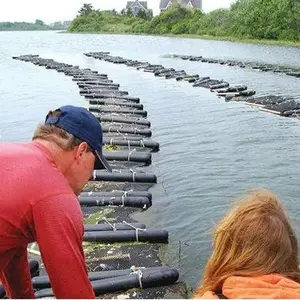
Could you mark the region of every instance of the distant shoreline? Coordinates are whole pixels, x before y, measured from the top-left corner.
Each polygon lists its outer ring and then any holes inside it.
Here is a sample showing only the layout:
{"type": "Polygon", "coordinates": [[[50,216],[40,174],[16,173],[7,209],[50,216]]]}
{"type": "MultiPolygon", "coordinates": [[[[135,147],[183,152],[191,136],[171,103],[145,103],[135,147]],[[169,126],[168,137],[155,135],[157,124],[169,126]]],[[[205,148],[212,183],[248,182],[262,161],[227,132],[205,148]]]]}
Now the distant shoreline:
{"type": "Polygon", "coordinates": [[[25,32],[29,31],[33,32],[40,31],[46,32],[44,31],[64,31],[60,29],[32,29],[28,30],[20,29],[2,30],[0,28],[0,32],[25,32]]]}
{"type": "Polygon", "coordinates": [[[41,20],[36,19],[35,23],[25,22],[0,22],[0,31],[6,32],[19,31],[48,31],[67,30],[68,28],[68,24],[65,24],[66,22],[65,20],[64,24],[60,22],[56,22],[52,24],[47,24],[41,20]]]}
{"type": "Polygon", "coordinates": [[[44,31],[42,32],[54,31],[58,33],[69,34],[92,34],[115,35],[123,35],[144,36],[148,36],[176,38],[197,39],[217,41],[224,41],[236,43],[243,43],[263,45],[279,46],[294,47],[300,47],[300,42],[296,42],[281,40],[267,40],[247,39],[243,39],[232,37],[221,37],[206,35],[184,34],[154,34],[140,33],[118,32],[106,32],[108,31],[102,32],[70,32],[64,29],[33,29],[29,30],[23,29],[11,29],[1,30],[0,28],[0,32],[31,32],[44,31]]]}
{"type": "Polygon", "coordinates": [[[155,34],[139,33],[117,32],[75,32],[63,31],[59,33],[80,34],[95,34],[118,35],[128,35],[151,36],[156,36],[175,38],[201,39],[203,40],[224,41],[232,42],[237,43],[242,43],[257,44],[264,45],[283,46],[296,47],[300,47],[300,42],[296,42],[281,40],[268,40],[246,39],[241,39],[233,37],[219,37],[206,35],[184,34],[155,34]]]}

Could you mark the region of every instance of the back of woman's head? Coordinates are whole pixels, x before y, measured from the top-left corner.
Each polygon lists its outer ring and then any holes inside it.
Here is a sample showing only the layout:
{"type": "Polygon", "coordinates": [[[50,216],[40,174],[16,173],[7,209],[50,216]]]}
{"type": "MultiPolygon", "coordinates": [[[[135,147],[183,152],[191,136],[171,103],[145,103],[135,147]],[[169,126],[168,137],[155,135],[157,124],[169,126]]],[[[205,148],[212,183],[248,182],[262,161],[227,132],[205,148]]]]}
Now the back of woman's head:
{"type": "Polygon", "coordinates": [[[251,193],[241,200],[220,222],[217,227],[214,238],[213,251],[205,269],[202,283],[196,292],[196,296],[201,296],[205,292],[210,290],[215,291],[221,287],[224,280],[231,276],[257,276],[275,273],[280,274],[299,282],[300,279],[297,242],[295,234],[290,224],[279,199],[274,194],[267,190],[258,190],[251,193]]]}

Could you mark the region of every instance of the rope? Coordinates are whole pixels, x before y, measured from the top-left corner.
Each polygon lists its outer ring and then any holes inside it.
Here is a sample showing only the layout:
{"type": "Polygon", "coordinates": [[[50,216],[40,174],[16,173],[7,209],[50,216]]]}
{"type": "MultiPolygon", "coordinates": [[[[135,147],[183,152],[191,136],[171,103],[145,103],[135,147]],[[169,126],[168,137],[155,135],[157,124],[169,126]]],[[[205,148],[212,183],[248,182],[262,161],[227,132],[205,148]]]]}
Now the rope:
{"type": "Polygon", "coordinates": [[[111,224],[107,219],[106,217],[103,217],[103,220],[109,225],[113,228],[113,231],[117,231],[116,225],[115,224],[111,224]]]}
{"type": "Polygon", "coordinates": [[[136,172],[131,169],[130,168],[130,172],[132,172],[133,176],[133,182],[135,182],[135,178],[136,172]]]}
{"type": "Polygon", "coordinates": [[[122,136],[125,140],[127,139],[125,135],[123,134],[118,130],[117,129],[117,133],[122,136]]]}
{"type": "Polygon", "coordinates": [[[137,150],[135,149],[133,149],[133,150],[129,152],[128,157],[128,161],[130,161],[130,156],[133,155],[131,154],[137,150]]]}
{"type": "Polygon", "coordinates": [[[132,273],[136,272],[136,267],[134,265],[130,267],[130,272],[132,273]]]}
{"type": "Polygon", "coordinates": [[[115,206],[114,205],[113,200],[117,199],[115,198],[117,197],[113,196],[110,198],[109,205],[115,206]]]}
{"type": "Polygon", "coordinates": [[[130,274],[138,274],[136,273],[140,270],[145,270],[148,268],[144,267],[138,267],[138,268],[134,265],[133,264],[130,268],[130,274]]]}
{"type": "Polygon", "coordinates": [[[128,146],[130,152],[130,140],[128,140],[128,146]]]}
{"type": "Polygon", "coordinates": [[[144,148],[145,147],[143,139],[141,139],[140,142],[140,146],[144,148]]]}
{"type": "Polygon", "coordinates": [[[134,229],[135,229],[136,237],[136,241],[139,242],[139,238],[138,233],[140,231],[146,231],[146,229],[144,229],[138,228],[127,222],[123,220],[123,223],[134,229]]]}
{"type": "Polygon", "coordinates": [[[123,195],[121,197],[122,203],[122,207],[126,206],[125,205],[125,199],[128,195],[128,191],[124,191],[123,195]]]}
{"type": "Polygon", "coordinates": [[[143,275],[143,274],[142,270],[139,269],[137,273],[139,284],[141,289],[143,289],[142,281],[143,275]]]}
{"type": "Polygon", "coordinates": [[[121,198],[122,202],[122,207],[126,206],[125,205],[125,198],[124,193],[121,198]]]}

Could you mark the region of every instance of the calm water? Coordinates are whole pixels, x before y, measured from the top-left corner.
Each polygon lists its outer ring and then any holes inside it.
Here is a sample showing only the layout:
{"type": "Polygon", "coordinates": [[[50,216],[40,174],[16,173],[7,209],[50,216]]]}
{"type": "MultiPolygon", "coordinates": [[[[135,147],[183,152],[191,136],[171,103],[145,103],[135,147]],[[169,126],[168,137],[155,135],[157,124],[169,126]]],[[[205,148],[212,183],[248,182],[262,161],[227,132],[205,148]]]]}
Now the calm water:
{"type": "Polygon", "coordinates": [[[210,250],[211,239],[210,230],[225,213],[233,199],[253,187],[263,187],[271,189],[281,197],[289,212],[299,237],[300,229],[300,145],[300,121],[278,117],[239,103],[226,103],[205,89],[195,88],[184,82],[169,81],[125,66],[103,62],[83,56],[82,52],[97,51],[110,51],[114,55],[157,63],[218,79],[224,79],[233,84],[247,84],[250,89],[255,89],[259,95],[271,94],[292,95],[300,98],[300,79],[287,76],[231,67],[164,58],[162,56],[169,53],[200,55],[208,57],[231,58],[296,66],[300,67],[300,48],[295,48],[253,45],[224,42],[157,37],[59,34],[52,32],[0,32],[0,141],[29,141],[35,127],[49,110],[64,104],[86,105],[84,99],[79,96],[76,84],[67,76],[31,64],[10,59],[12,55],[38,54],[42,57],[87,67],[107,74],[112,79],[121,84],[121,90],[128,90],[131,96],[139,96],[149,114],[148,118],[152,123],[153,138],[161,143],[161,151],[153,156],[152,171],[159,177],[159,183],[152,189],[154,206],[139,216],[149,226],[166,228],[170,233],[170,244],[165,247],[165,257],[169,263],[180,268],[184,279],[193,286],[197,283],[210,250]]]}

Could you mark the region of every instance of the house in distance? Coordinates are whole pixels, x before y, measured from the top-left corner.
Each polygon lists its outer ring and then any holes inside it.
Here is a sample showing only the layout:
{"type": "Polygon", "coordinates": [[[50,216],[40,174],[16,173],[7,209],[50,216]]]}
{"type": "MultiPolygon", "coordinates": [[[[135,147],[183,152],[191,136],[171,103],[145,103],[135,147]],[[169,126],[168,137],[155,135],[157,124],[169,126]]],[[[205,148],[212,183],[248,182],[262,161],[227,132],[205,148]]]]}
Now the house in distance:
{"type": "Polygon", "coordinates": [[[136,16],[138,15],[140,11],[142,11],[146,14],[150,13],[149,12],[147,1],[140,1],[136,0],[134,1],[128,1],[126,7],[126,11],[131,10],[132,14],[136,16]]]}
{"type": "Polygon", "coordinates": [[[169,9],[174,5],[178,4],[183,7],[185,8],[192,9],[197,9],[202,10],[202,0],[161,0],[160,3],[160,10],[161,12],[169,9]]]}

